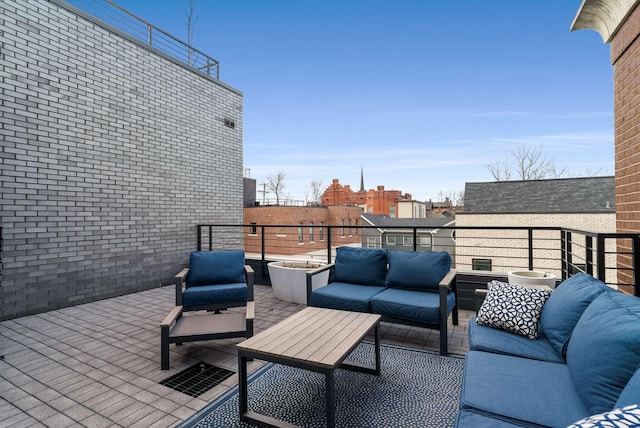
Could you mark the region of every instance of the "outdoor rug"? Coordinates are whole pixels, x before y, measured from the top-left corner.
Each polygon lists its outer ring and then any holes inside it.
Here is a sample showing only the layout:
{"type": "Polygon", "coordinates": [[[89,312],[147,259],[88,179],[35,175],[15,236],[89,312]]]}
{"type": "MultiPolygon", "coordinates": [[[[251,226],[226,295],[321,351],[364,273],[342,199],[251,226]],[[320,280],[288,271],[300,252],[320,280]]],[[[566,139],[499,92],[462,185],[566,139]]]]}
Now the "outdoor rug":
{"type": "MultiPolygon", "coordinates": [[[[436,427],[440,428],[452,426],[458,409],[464,361],[463,357],[445,357],[432,353],[384,345],[381,348],[381,372],[380,376],[340,369],[335,371],[336,401],[336,426],[341,427],[436,427]]],[[[324,376],[317,373],[272,363],[268,363],[251,374],[248,381],[249,409],[303,427],[326,427],[325,410],[325,389],[324,376]]],[[[237,384],[178,426],[183,427],[249,427],[253,425],[239,422],[238,389],[237,384]]],[[[374,345],[369,343],[361,343],[346,360],[372,365],[374,360],[374,345]]]]}

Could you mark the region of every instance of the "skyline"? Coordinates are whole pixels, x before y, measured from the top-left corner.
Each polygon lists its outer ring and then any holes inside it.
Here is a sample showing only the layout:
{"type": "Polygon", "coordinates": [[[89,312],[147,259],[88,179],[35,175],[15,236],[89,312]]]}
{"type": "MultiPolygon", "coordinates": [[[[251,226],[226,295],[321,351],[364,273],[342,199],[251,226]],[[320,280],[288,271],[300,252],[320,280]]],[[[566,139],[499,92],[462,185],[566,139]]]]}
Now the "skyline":
{"type": "MultiPolygon", "coordinates": [[[[438,193],[462,192],[465,182],[494,181],[485,164],[506,160],[510,152],[522,147],[541,147],[560,169],[567,168],[567,176],[613,175],[613,70],[609,58],[609,48],[594,30],[569,31],[582,1],[491,1],[452,0],[445,2],[406,0],[294,1],[201,1],[196,2],[192,45],[220,61],[220,80],[244,93],[244,165],[261,186],[269,175],[286,172],[284,193],[293,199],[302,199],[311,180],[322,180],[323,190],[335,179],[359,189],[361,167],[366,190],[379,186],[411,194],[415,200],[438,200],[438,193]]],[[[119,5],[180,39],[186,40],[185,0],[119,0],[119,5]]]]}

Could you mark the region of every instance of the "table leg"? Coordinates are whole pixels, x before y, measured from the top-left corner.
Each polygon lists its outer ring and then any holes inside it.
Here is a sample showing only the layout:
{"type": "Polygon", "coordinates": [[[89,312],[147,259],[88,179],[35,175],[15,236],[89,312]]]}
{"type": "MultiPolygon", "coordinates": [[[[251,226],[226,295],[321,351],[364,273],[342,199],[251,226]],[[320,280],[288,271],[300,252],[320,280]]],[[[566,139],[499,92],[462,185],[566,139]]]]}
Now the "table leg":
{"type": "Polygon", "coordinates": [[[326,410],[327,428],[335,428],[335,384],[334,371],[330,370],[326,374],[326,410]]]}
{"type": "Polygon", "coordinates": [[[239,410],[240,420],[243,420],[243,416],[247,413],[248,409],[247,370],[247,358],[240,354],[239,353],[238,362],[238,377],[239,399],[239,410]]]}
{"type": "Polygon", "coordinates": [[[377,323],[375,327],[374,333],[375,339],[375,361],[376,359],[375,368],[375,375],[379,375],[381,371],[380,352],[380,332],[379,323],[377,323]]]}

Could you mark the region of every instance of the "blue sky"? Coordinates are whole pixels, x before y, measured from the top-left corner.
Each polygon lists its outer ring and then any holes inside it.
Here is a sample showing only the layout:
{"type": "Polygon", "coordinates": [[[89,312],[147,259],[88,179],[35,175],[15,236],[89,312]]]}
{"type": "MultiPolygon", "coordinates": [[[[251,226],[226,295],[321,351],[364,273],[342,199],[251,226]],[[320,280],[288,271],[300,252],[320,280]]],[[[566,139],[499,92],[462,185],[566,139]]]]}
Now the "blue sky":
{"type": "MultiPolygon", "coordinates": [[[[361,165],[367,189],[381,186],[411,194],[416,200],[438,200],[438,194],[463,191],[465,182],[493,181],[485,165],[497,160],[503,162],[519,147],[538,147],[570,176],[613,175],[613,72],[609,57],[610,49],[594,30],[569,31],[580,4],[579,0],[197,0],[193,45],[220,61],[220,80],[244,92],[244,163],[259,184],[279,171],[286,172],[284,194],[302,200],[312,178],[328,186],[334,178],[359,189],[361,165]]],[[[185,0],[116,0],[120,5],[179,38],[186,40],[185,0]]]]}

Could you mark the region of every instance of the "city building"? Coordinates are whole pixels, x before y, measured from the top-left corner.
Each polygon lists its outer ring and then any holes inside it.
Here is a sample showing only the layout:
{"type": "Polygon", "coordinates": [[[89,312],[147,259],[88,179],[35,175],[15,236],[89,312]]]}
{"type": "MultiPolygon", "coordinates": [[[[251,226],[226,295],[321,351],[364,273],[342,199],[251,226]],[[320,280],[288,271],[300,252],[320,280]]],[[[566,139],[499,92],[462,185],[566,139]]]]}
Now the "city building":
{"type": "Polygon", "coordinates": [[[383,215],[362,213],[363,223],[373,227],[362,230],[362,246],[370,248],[385,248],[389,250],[414,251],[446,251],[450,253],[455,261],[455,235],[453,229],[443,229],[443,227],[453,227],[456,222],[455,217],[435,216],[424,218],[393,218],[383,215]]]}
{"type": "Polygon", "coordinates": [[[244,248],[247,253],[260,255],[264,240],[264,251],[271,258],[304,254],[310,257],[314,251],[321,257],[326,258],[327,241],[331,239],[331,245],[336,246],[352,244],[361,242],[360,220],[361,209],[354,206],[275,206],[244,207],[244,224],[249,226],[245,227],[244,242],[244,248]],[[329,231],[328,226],[332,226],[329,231]]]}
{"type": "MultiPolygon", "coordinates": [[[[559,179],[466,183],[464,212],[456,214],[456,224],[459,228],[456,232],[456,268],[463,271],[480,270],[506,272],[512,270],[528,268],[529,227],[561,227],[608,233],[615,232],[615,187],[614,176],[601,177],[569,178],[559,179]],[[500,230],[492,231],[486,228],[494,226],[521,227],[521,230],[500,230]],[[464,227],[478,227],[483,229],[474,230],[464,227]]],[[[534,249],[535,269],[548,270],[559,276],[557,260],[561,258],[557,229],[536,231],[535,242],[547,242],[534,249]]],[[[575,263],[580,266],[584,260],[575,259],[575,263]]],[[[573,250],[580,255],[580,247],[573,250]]],[[[611,261],[606,265],[614,265],[611,261]]],[[[580,245],[585,245],[583,240],[580,245]]]]}

